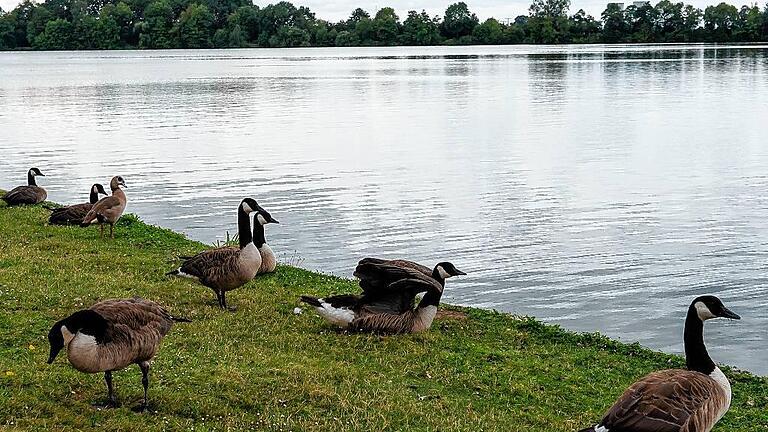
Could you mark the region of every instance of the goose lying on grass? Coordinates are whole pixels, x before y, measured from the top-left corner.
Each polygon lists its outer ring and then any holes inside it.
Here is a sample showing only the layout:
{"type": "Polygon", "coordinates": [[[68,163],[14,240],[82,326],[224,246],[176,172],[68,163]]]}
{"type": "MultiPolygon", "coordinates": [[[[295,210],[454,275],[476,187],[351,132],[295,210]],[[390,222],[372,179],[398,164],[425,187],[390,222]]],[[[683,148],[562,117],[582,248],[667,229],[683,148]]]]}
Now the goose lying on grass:
{"type": "Polygon", "coordinates": [[[421,332],[429,329],[436,315],[446,279],[450,277],[465,274],[449,262],[438,263],[429,275],[410,265],[401,265],[404,261],[396,262],[366,258],[359,263],[354,273],[360,280],[359,286],[364,290],[362,295],[339,295],[323,298],[302,296],[301,301],[313,306],[319,315],[331,323],[340,327],[360,331],[387,333],[410,333],[421,332]],[[417,294],[425,293],[414,309],[414,302],[417,294]]]}

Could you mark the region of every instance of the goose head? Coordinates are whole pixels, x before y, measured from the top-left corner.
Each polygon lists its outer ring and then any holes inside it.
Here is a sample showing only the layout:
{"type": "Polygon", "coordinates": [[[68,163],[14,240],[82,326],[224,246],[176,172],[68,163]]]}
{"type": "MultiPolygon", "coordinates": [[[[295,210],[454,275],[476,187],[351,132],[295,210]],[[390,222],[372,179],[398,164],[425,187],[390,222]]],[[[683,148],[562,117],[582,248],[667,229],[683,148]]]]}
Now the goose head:
{"type": "Polygon", "coordinates": [[[695,298],[690,306],[695,310],[697,316],[702,322],[714,318],[719,318],[740,319],[740,316],[736,314],[723,305],[721,301],[718,297],[710,295],[706,295],[695,298]]]}
{"type": "Polygon", "coordinates": [[[270,215],[271,214],[259,206],[257,210],[256,217],[256,221],[262,226],[270,223],[274,223],[279,224],[279,222],[270,215]]]}
{"type": "Polygon", "coordinates": [[[249,214],[253,212],[258,210],[260,207],[256,201],[254,199],[250,198],[246,198],[241,201],[240,205],[240,209],[247,214],[249,214]]]}
{"type": "Polygon", "coordinates": [[[46,176],[37,168],[33,167],[28,171],[28,175],[33,177],[36,176],[46,176]]]}
{"type": "Polygon", "coordinates": [[[108,195],[103,186],[103,185],[97,183],[93,185],[91,189],[92,193],[97,194],[99,194],[108,195]]]}
{"type": "Polygon", "coordinates": [[[122,176],[116,176],[111,179],[110,183],[110,187],[112,191],[119,189],[120,187],[127,188],[127,187],[124,180],[122,176]]]}
{"type": "Polygon", "coordinates": [[[439,275],[441,279],[447,279],[454,276],[465,275],[467,274],[457,269],[452,263],[448,262],[439,262],[435,267],[433,273],[439,275]]]}
{"type": "Polygon", "coordinates": [[[107,326],[107,321],[98,313],[91,310],[81,310],[60,321],[56,322],[50,330],[48,336],[50,347],[50,353],[47,363],[52,364],[59,352],[71,342],[79,332],[92,336],[98,341],[103,341],[107,326]]]}

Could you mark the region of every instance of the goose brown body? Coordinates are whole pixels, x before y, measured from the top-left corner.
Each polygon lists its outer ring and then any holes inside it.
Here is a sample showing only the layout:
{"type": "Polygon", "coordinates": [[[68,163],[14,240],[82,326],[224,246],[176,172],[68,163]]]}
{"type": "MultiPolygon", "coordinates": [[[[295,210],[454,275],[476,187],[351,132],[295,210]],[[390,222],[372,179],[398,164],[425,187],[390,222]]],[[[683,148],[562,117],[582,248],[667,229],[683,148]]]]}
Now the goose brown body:
{"type": "Polygon", "coordinates": [[[687,369],[672,369],[653,372],[640,379],[628,388],[606,413],[600,423],[579,432],[709,432],[728,410],[731,402],[731,387],[727,378],[709,357],[703,341],[703,321],[719,317],[734,319],[741,318],[727,309],[716,296],[699,296],[689,306],[685,323],[684,338],[687,369]]]}
{"type": "Polygon", "coordinates": [[[172,327],[173,320],[170,314],[154,302],[138,298],[105,300],[94,305],[89,309],[103,317],[107,324],[101,343],[92,344],[86,334],[76,334],[67,346],[68,358],[73,367],[82,372],[92,373],[123,369],[132,364],[151,360],[156,354],[163,338],[172,327]]]}
{"type": "Polygon", "coordinates": [[[110,299],[97,303],[88,309],[79,311],[54,324],[48,335],[51,348],[48,364],[52,363],[60,351],[66,347],[68,360],[73,367],[81,372],[92,373],[104,372],[109,398],[108,406],[116,406],[116,400],[112,383],[112,372],[134,364],[138,364],[142,372],[142,382],[144,389],[144,398],[140,410],[147,407],[148,377],[151,361],[155,356],[164,337],[170,330],[175,321],[189,321],[171,316],[167,311],[152,301],[139,298],[131,299],[110,299]]]}
{"type": "Polygon", "coordinates": [[[36,168],[31,168],[28,172],[28,184],[25,186],[18,186],[9,191],[1,198],[6,202],[8,206],[21,205],[30,205],[37,204],[46,200],[47,196],[47,190],[36,185],[35,176],[40,175],[44,175],[36,168]]]}
{"type": "Polygon", "coordinates": [[[110,227],[110,236],[114,238],[113,226],[122,215],[127,205],[127,198],[121,186],[126,187],[121,176],[116,176],[111,179],[110,186],[113,195],[103,198],[94,204],[84,217],[80,226],[87,226],[92,223],[98,223],[101,227],[101,233],[103,236],[103,225],[107,223],[110,227]]]}
{"type": "Polygon", "coordinates": [[[636,382],[625,391],[605,416],[602,422],[609,431],[647,431],[670,432],[709,432],[725,412],[722,407],[730,405],[730,394],[711,377],[700,372],[677,369],[654,372],[636,382]]]}
{"type": "Polygon", "coordinates": [[[360,286],[363,290],[363,295],[343,295],[321,298],[302,296],[301,300],[315,307],[318,313],[330,322],[341,327],[359,331],[387,333],[408,333],[421,332],[429,329],[436,315],[444,285],[444,275],[448,277],[465,273],[458,270],[450,263],[439,263],[427,276],[417,264],[402,260],[383,260],[367,258],[360,261],[353,274],[360,279],[360,286]],[[418,305],[414,308],[416,297],[421,292],[425,293],[418,305]]]}
{"type": "Polygon", "coordinates": [[[98,200],[98,193],[106,194],[101,184],[94,184],[91,189],[89,203],[82,203],[60,208],[54,209],[49,219],[49,224],[60,225],[79,225],[98,200]]]}
{"type": "Polygon", "coordinates": [[[180,267],[166,274],[196,279],[203,285],[212,289],[216,294],[219,306],[223,309],[227,309],[225,293],[244,285],[255,277],[262,265],[262,257],[261,253],[254,243],[250,223],[250,213],[255,212],[259,215],[263,211],[253,199],[245,198],[238,207],[238,231],[239,247],[225,247],[203,251],[191,257],[181,257],[185,260],[180,267]]]}

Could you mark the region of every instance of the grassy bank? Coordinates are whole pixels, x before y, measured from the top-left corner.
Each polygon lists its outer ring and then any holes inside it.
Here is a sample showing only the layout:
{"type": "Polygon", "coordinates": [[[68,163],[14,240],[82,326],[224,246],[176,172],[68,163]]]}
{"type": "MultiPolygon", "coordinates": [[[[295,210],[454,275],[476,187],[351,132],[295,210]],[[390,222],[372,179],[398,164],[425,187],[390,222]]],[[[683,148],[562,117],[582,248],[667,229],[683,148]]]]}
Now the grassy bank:
{"type": "MultiPolygon", "coordinates": [[[[98,239],[98,230],[45,226],[48,212],[40,207],[6,208],[0,203],[0,423],[8,430],[250,430],[440,430],[571,431],[594,422],[629,383],[650,371],[684,364],[681,358],[615,342],[598,335],[574,334],[530,319],[474,309],[452,308],[426,334],[391,337],[339,334],[312,313],[293,315],[298,295],[356,291],[354,282],[286,266],[231,293],[228,299],[239,311],[225,314],[216,308],[213,292],[190,281],[166,278],[163,274],[177,262],[174,257],[207,247],[170,231],[143,224],[134,217],[125,217],[116,230],[116,240],[98,239]],[[70,367],[61,355],[53,365],[47,365],[47,332],[54,321],[101,299],[136,295],[157,301],[176,314],[191,318],[193,323],[176,325],[164,342],[150,376],[150,413],[136,414],[129,410],[141,399],[140,371],[135,366],[115,374],[115,385],[122,407],[114,410],[95,410],[90,404],[105,399],[103,376],[81,374],[70,367]]],[[[733,406],[716,431],[765,431],[768,427],[768,380],[725,368],[735,392],[733,406]]]]}

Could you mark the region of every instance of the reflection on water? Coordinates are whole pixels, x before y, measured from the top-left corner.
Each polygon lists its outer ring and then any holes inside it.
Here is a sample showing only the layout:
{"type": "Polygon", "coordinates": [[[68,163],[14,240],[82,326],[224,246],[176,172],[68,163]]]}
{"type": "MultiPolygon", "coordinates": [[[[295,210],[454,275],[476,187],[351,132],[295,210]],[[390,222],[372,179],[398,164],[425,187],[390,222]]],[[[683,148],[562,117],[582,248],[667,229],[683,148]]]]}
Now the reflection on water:
{"type": "Polygon", "coordinates": [[[672,352],[681,352],[682,319],[692,297],[715,292],[744,320],[708,324],[707,337],[714,358],[768,375],[766,262],[768,257],[768,151],[764,123],[768,115],[768,50],[765,46],[727,47],[669,45],[651,46],[389,48],[0,54],[0,186],[23,183],[28,166],[42,167],[50,199],[62,202],[84,201],[90,183],[120,173],[128,181],[129,209],[149,222],[182,231],[209,244],[235,230],[235,205],[246,194],[257,198],[281,223],[266,234],[285,261],[300,258],[303,266],[348,277],[357,259],[368,255],[412,258],[427,264],[449,259],[471,275],[449,283],[447,301],[531,315],[581,331],[597,331],[672,352]]]}

